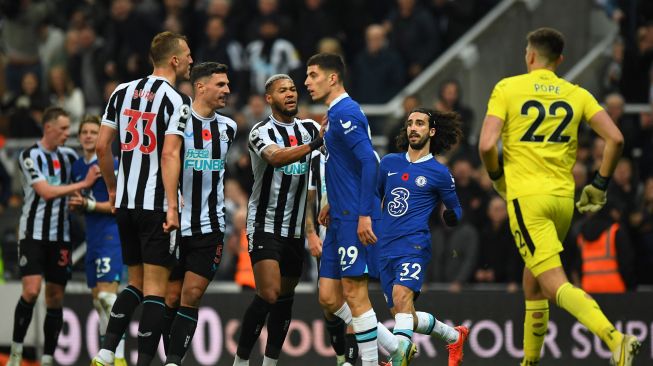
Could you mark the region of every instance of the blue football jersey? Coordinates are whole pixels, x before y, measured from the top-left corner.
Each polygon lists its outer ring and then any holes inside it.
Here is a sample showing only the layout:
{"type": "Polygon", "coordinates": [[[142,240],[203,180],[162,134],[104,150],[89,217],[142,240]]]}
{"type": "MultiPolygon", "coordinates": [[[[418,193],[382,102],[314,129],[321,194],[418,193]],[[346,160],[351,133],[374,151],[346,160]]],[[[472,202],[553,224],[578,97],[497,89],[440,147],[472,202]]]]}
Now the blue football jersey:
{"type": "Polygon", "coordinates": [[[374,218],[380,218],[380,202],[374,194],[373,187],[361,187],[362,166],[360,161],[361,157],[356,155],[354,148],[375,154],[378,163],[378,155],[373,151],[367,119],[359,105],[345,93],[332,102],[327,114],[329,123],[325,136],[325,143],[327,154],[325,167],[327,194],[330,207],[330,216],[335,219],[346,220],[358,220],[360,214],[374,218]]]}
{"type": "Polygon", "coordinates": [[[392,257],[406,255],[430,255],[431,249],[429,218],[440,201],[449,209],[454,209],[460,219],[462,213],[455,189],[455,182],[447,167],[436,161],[431,154],[411,163],[408,158],[407,153],[395,153],[387,155],[381,160],[377,185],[377,193],[381,198],[383,202],[381,225],[381,231],[378,235],[379,257],[392,257]]]}
{"type": "MultiPolygon", "coordinates": [[[[104,232],[108,225],[116,225],[115,217],[112,215],[101,213],[90,212],[85,214],[86,220],[86,233],[97,233],[104,232]]],[[[83,190],[82,193],[85,197],[91,198],[98,202],[104,202],[109,200],[108,191],[104,179],[99,177],[91,188],[83,190]]],[[[83,157],[75,161],[72,166],[73,181],[78,182],[84,180],[90,167],[99,164],[95,156],[88,164],[83,157]]],[[[114,171],[118,171],[119,163],[117,157],[114,161],[114,171]]]]}

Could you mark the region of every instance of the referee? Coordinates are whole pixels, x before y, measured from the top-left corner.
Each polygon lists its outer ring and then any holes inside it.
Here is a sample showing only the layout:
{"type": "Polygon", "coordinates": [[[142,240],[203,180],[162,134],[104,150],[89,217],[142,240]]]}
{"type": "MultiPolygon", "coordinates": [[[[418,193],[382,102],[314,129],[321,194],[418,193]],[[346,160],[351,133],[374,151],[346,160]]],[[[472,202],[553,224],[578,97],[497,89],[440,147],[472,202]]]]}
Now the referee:
{"type": "Polygon", "coordinates": [[[278,74],[270,77],[265,84],[265,97],[272,110],[271,116],[253,127],[249,135],[249,147],[254,175],[254,188],[248,204],[247,229],[250,256],[256,282],[256,295],[244,315],[234,366],[248,365],[251,351],[269,314],[267,323],[268,335],[263,366],[276,365],[291,320],[294,291],[302,271],[305,239],[304,216],[311,152],[322,146],[323,142],[319,135],[319,126],[314,120],[297,120],[297,92],[295,84],[288,75],[278,74]]]}

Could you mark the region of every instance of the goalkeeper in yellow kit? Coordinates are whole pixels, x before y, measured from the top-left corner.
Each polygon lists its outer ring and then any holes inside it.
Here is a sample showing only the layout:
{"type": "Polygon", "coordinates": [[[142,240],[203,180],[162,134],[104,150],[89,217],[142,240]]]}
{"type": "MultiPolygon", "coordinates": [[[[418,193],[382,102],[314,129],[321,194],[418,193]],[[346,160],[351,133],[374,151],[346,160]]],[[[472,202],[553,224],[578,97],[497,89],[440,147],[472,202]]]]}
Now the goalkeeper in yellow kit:
{"type": "Polygon", "coordinates": [[[606,188],[623,148],[623,136],[608,115],[589,92],[558,77],[555,73],[556,68],[562,61],[564,38],[560,32],[549,28],[540,28],[528,34],[525,60],[529,73],[501,80],[495,87],[490,98],[479,142],[480,155],[497,191],[507,200],[510,225],[517,247],[525,263],[523,285],[525,297],[524,350],[523,366],[538,365],[549,316],[549,300],[566,310],[606,343],[612,352],[611,365],[630,365],[641,346],[636,337],[620,333],[605,316],[595,301],[582,290],[569,283],[562,266],[559,254],[563,249],[562,244],[570,225],[574,208],[574,182],[571,171],[576,159],[578,125],[583,119],[606,142],[602,162],[591,183],[584,187],[576,206],[580,213],[599,211],[606,202],[606,188]],[[499,163],[498,141],[500,137],[503,145],[503,166],[499,163]]]}

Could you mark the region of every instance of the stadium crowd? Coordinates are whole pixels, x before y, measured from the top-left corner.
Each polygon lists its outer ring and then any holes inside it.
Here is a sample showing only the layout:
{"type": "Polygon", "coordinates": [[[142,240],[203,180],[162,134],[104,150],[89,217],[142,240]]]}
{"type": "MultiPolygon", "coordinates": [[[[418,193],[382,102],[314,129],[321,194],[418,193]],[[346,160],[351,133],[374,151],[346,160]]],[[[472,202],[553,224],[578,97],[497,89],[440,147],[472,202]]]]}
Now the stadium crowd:
{"type": "MultiPolygon", "coordinates": [[[[363,1],[305,0],[114,0],[110,2],[58,0],[2,1],[2,41],[4,86],[0,114],[0,132],[5,139],[41,137],[41,114],[49,105],[63,106],[71,115],[73,134],[84,114],[101,114],[111,93],[119,83],[146,75],[152,70],[146,58],[150,40],[158,31],[169,30],[187,35],[195,63],[217,60],[228,65],[231,91],[228,107],[222,111],[236,121],[240,129],[229,155],[225,191],[228,226],[222,263],[216,278],[231,282],[242,269],[239,255],[247,255],[244,231],[247,202],[253,183],[246,131],[270,114],[261,89],[269,75],[288,72],[299,86],[303,84],[306,58],[319,51],[341,52],[349,65],[348,82],[352,97],[362,103],[385,103],[499,1],[393,0],[363,1]],[[419,44],[421,52],[411,52],[419,44]]],[[[626,147],[610,185],[608,205],[598,216],[576,214],[562,254],[571,279],[579,285],[582,263],[578,239],[592,240],[616,222],[619,226],[617,245],[619,269],[628,290],[653,282],[653,113],[624,114],[624,103],[653,103],[653,12],[644,0],[639,8],[620,8],[620,1],[602,1],[606,14],[621,24],[621,34],[605,67],[602,95],[596,95],[625,136],[626,147]]],[[[445,283],[454,293],[473,283],[498,283],[513,291],[519,290],[523,264],[514,246],[508,223],[506,204],[494,192],[470,137],[479,118],[461,101],[462,89],[455,79],[443,83],[433,100],[420,100],[418,96],[408,96],[404,102],[405,113],[420,105],[430,105],[440,111],[456,111],[462,115],[465,141],[440,159],[451,168],[464,212],[461,224],[451,229],[440,222],[440,211],[433,218],[433,259],[427,282],[445,283]]],[[[22,198],[14,161],[3,151],[5,167],[0,163],[0,206],[3,220],[2,245],[6,276],[15,278],[17,214],[22,198]]],[[[579,132],[578,164],[573,168],[577,197],[596,169],[604,144],[588,127],[579,132]]],[[[405,121],[405,117],[394,123],[371,128],[386,134],[389,142],[384,151],[395,151],[394,138],[405,121]]],[[[307,92],[300,86],[300,115],[306,112],[307,92]]],[[[83,226],[77,217],[76,243],[83,241],[83,226]]],[[[178,89],[192,95],[191,83],[181,82],[178,89]]],[[[306,271],[305,280],[314,280],[314,268],[306,271]]]]}

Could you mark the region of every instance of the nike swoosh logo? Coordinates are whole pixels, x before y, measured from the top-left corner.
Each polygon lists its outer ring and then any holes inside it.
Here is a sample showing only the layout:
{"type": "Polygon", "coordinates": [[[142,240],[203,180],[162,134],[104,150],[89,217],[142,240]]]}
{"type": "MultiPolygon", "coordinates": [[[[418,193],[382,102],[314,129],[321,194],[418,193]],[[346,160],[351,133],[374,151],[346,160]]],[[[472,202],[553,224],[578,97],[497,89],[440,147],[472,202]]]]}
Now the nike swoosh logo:
{"type": "Polygon", "coordinates": [[[388,171],[387,176],[392,176],[398,174],[398,172],[389,172],[388,171]]]}
{"type": "Polygon", "coordinates": [[[140,333],[142,332],[137,332],[137,335],[140,337],[148,337],[152,335],[152,332],[140,333]]]}
{"type": "Polygon", "coordinates": [[[403,281],[408,281],[412,279],[410,278],[401,278],[398,280],[403,281]]]}
{"type": "Polygon", "coordinates": [[[348,266],[342,267],[342,269],[340,270],[344,271],[350,268],[352,266],[350,265],[348,266]]]}
{"type": "Polygon", "coordinates": [[[348,121],[343,123],[341,119],[340,122],[341,124],[344,129],[348,129],[351,125],[351,121],[348,121]]]}
{"type": "Polygon", "coordinates": [[[121,314],[117,314],[113,312],[110,312],[110,316],[116,318],[120,319],[125,317],[125,314],[119,313],[121,314]]]}

